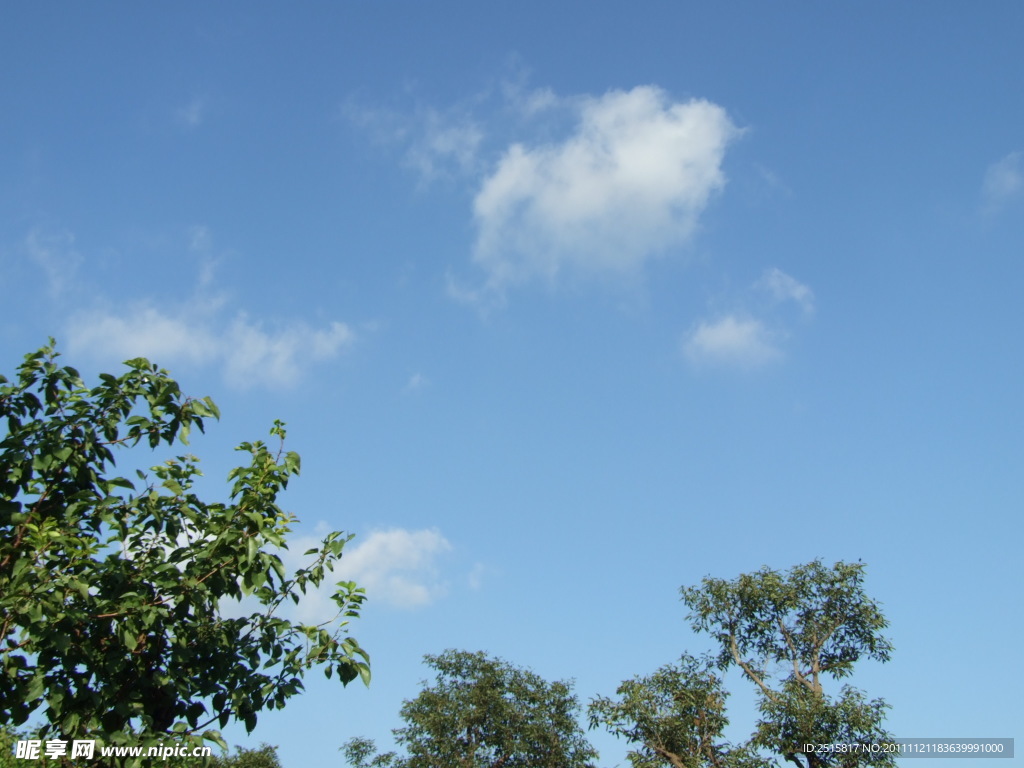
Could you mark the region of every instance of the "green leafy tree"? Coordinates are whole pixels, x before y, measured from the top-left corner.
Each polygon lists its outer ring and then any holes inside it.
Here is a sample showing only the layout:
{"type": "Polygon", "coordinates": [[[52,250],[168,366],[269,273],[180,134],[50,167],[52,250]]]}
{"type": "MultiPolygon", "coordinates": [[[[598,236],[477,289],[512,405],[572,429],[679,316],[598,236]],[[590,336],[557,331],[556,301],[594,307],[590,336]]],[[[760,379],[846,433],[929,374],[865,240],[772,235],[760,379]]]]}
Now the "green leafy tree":
{"type": "MultiPolygon", "coordinates": [[[[168,732],[200,742],[207,726],[240,720],[251,731],[261,710],[279,708],[301,691],[303,674],[315,667],[346,682],[369,678],[368,656],[344,628],[359,612],[365,594],[352,583],[339,583],[334,596],[338,615],[319,626],[295,624],[277,615],[281,606],[321,582],[349,539],[336,531],[307,553],[311,564],[288,576],[278,555],[294,520],[276,500],[300,466],[298,455],[255,442],[239,446],[249,463],[229,472],[229,503],[207,503],[191,490],[199,472],[194,455],[178,455],[131,480],[112,474],[116,451],[146,444],[151,448],[187,440],[191,430],[220,415],[212,400],[185,398],[167,372],[142,359],[127,360],[123,375],[102,374],[98,385],[87,389],[75,368],[59,366],[52,338],[48,346],[27,356],[13,381],[0,375],[0,422],[5,428],[0,447],[0,721],[16,725],[42,719],[41,737],[94,738],[105,744],[157,744],[168,732]],[[249,616],[230,618],[221,613],[224,600],[258,607],[249,616]]],[[[283,443],[286,431],[278,421],[270,432],[283,443]]],[[[215,731],[205,731],[205,737],[220,740],[215,731]]]]}
{"type": "Polygon", "coordinates": [[[734,747],[723,739],[723,731],[728,724],[725,704],[728,694],[723,690],[721,679],[715,674],[713,660],[684,655],[678,663],[664,666],[652,675],[626,680],[617,690],[618,700],[599,696],[591,702],[588,710],[591,728],[601,726],[638,747],[627,754],[633,768],[756,768],[765,764],[748,748],[734,747]]]}
{"type": "Polygon", "coordinates": [[[815,754],[802,750],[805,744],[839,743],[878,744],[891,738],[881,725],[888,705],[881,700],[867,701],[860,691],[845,685],[834,699],[825,692],[825,680],[849,678],[860,658],[888,661],[893,647],[881,633],[888,625],[878,604],[866,595],[863,588],[864,563],[837,563],[830,569],[817,560],[782,573],[766,568],[731,581],[707,577],[699,587],[682,588],[682,599],[691,611],[689,618],[695,631],[708,632],[720,646],[716,662],[722,670],[735,666],[757,687],[761,717],[750,744],[806,768],[829,766],[881,766],[894,764],[889,752],[815,754]]]}
{"type": "Polygon", "coordinates": [[[393,752],[377,754],[373,741],[353,738],[343,748],[348,763],[358,768],[586,768],[596,756],[576,718],[580,707],[569,682],[548,682],[533,673],[484,654],[450,650],[438,656],[426,655],[425,662],[438,673],[434,684],[403,705],[400,716],[407,725],[393,731],[397,742],[408,754],[402,757],[393,752]]]}
{"type": "Polygon", "coordinates": [[[0,727],[0,768],[24,768],[25,762],[15,757],[15,746],[18,739],[22,737],[16,732],[6,727],[0,727]]]}
{"type": "Polygon", "coordinates": [[[213,758],[209,764],[209,768],[282,768],[276,752],[276,748],[267,744],[262,744],[258,749],[252,749],[237,747],[234,755],[218,757],[213,758]]]}

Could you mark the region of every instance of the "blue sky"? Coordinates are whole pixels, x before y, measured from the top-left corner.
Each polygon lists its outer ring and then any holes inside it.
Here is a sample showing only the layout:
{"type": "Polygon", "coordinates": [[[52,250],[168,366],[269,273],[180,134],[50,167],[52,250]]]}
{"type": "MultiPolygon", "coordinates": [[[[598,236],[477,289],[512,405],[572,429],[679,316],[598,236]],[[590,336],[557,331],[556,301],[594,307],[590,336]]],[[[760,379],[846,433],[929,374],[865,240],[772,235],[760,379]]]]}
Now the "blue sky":
{"type": "MultiPolygon", "coordinates": [[[[53,334],[71,364],[95,373],[142,354],[172,370],[187,392],[214,397],[225,418],[194,444],[216,497],[238,442],[262,437],[279,417],[304,466],[283,502],[303,520],[297,538],[336,528],[355,533],[342,574],[367,586],[371,601],[352,632],[373,656],[370,690],[310,678],[307,693],[232,742],[278,744],[285,766],[342,764],[336,748],[356,734],[387,742],[402,701],[419,691],[422,655],[451,647],[488,651],[551,678],[573,678],[584,702],[707,643],[688,631],[679,586],[822,558],[868,562],[867,591],[883,603],[896,651],[889,665],[865,665],[853,683],[892,704],[888,728],[902,737],[1020,736],[1022,533],[1024,262],[1024,9],[1019,3],[539,4],[316,2],[286,5],[187,2],[164,8],[137,4],[9,5],[0,29],[0,351],[5,373],[53,334]]],[[[735,737],[753,728],[749,685],[732,679],[735,737]]],[[[625,745],[594,732],[604,765],[624,764],[625,745]]]]}

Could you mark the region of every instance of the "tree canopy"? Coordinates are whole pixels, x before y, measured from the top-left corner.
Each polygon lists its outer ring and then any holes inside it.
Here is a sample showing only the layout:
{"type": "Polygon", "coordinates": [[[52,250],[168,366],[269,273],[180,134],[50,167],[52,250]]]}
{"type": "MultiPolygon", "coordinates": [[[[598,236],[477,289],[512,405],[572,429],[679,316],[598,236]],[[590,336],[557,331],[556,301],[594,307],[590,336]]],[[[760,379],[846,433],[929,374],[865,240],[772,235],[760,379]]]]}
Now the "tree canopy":
{"type": "Polygon", "coordinates": [[[591,728],[602,725],[634,746],[628,756],[634,768],[760,768],[778,757],[804,768],[832,766],[892,766],[891,751],[804,752],[805,744],[879,745],[891,738],[882,725],[887,704],[880,699],[867,701],[861,692],[847,685],[834,698],[825,691],[826,678],[848,678],[861,658],[887,661],[893,647],[880,633],[888,625],[878,605],[863,591],[863,563],[837,563],[830,568],[817,560],[782,573],[766,567],[731,581],[708,577],[700,585],[680,590],[694,630],[712,635],[719,652],[699,659],[685,653],[678,664],[664,666],[654,674],[625,681],[617,690],[618,698],[596,697],[589,706],[591,728]],[[754,685],[761,715],[750,738],[736,747],[724,740],[723,732],[728,722],[720,673],[736,667],[754,685]]]}
{"type": "Polygon", "coordinates": [[[637,747],[627,754],[633,768],[657,768],[668,765],[678,768],[755,768],[764,764],[749,749],[730,745],[723,737],[723,731],[729,722],[726,713],[726,692],[711,660],[686,654],[677,663],[665,665],[653,674],[624,681],[617,691],[618,699],[599,696],[592,701],[588,709],[591,728],[601,726],[637,747]]]}
{"type": "Polygon", "coordinates": [[[0,533],[0,721],[18,726],[42,718],[41,734],[94,739],[111,744],[138,744],[170,732],[197,740],[209,725],[240,721],[251,731],[261,710],[279,708],[302,690],[304,673],[315,667],[344,682],[369,678],[368,655],[344,628],[359,612],[365,593],[350,581],[337,584],[335,619],[317,626],[294,623],[278,615],[286,601],[297,601],[308,586],[320,584],[350,538],[335,531],[309,552],[310,565],[288,575],[279,556],[295,518],[278,505],[278,495],[301,467],[298,454],[284,451],[285,426],[276,421],[270,434],[281,443],[275,450],[260,440],[239,445],[248,462],[229,472],[229,501],[205,502],[192,489],[199,472],[197,457],[184,453],[128,478],[113,474],[117,450],[187,443],[191,430],[220,415],[213,400],[186,398],[168,372],[141,358],[127,361],[122,375],[101,374],[97,386],[87,387],[74,367],[59,365],[53,339],[48,346],[26,356],[13,380],[0,376],[0,533]],[[243,600],[253,611],[237,619],[224,614],[222,607],[243,600]]]}
{"type": "Polygon", "coordinates": [[[424,662],[437,672],[435,683],[426,686],[417,697],[404,703],[400,715],[406,725],[393,731],[397,743],[407,751],[403,757],[393,752],[377,754],[373,741],[353,738],[343,748],[347,761],[356,768],[587,768],[597,756],[586,740],[576,716],[580,707],[569,682],[548,682],[532,672],[480,653],[450,650],[440,655],[427,655],[424,662]]]}
{"type": "MultiPolygon", "coordinates": [[[[882,662],[889,661],[892,644],[880,633],[889,625],[878,604],[863,589],[864,563],[836,563],[830,568],[816,560],[781,573],[766,567],[731,581],[708,577],[699,586],[680,590],[694,630],[710,634],[719,646],[718,665],[723,670],[735,665],[757,687],[761,717],[750,744],[809,768],[833,764],[844,765],[851,755],[803,753],[802,744],[879,743],[891,737],[881,726],[887,706],[882,699],[867,701],[861,692],[847,684],[836,697],[829,696],[824,687],[826,678],[841,679],[849,677],[862,657],[882,662]]],[[[893,761],[889,752],[857,754],[856,765],[888,765],[893,761]]]]}

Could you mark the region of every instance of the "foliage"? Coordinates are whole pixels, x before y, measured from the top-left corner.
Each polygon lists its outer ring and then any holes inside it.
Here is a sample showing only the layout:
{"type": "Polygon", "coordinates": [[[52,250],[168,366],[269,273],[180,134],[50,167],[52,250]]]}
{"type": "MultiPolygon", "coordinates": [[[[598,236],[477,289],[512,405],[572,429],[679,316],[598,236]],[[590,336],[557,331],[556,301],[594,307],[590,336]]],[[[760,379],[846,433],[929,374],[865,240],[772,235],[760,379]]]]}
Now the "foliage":
{"type": "MultiPolygon", "coordinates": [[[[887,705],[879,699],[868,702],[860,691],[848,686],[842,687],[838,699],[834,700],[824,694],[816,695],[791,678],[783,681],[781,695],[763,697],[761,705],[762,717],[753,741],[754,745],[766,748],[798,764],[799,760],[794,759],[801,744],[812,743],[818,744],[877,745],[891,740],[891,736],[882,726],[887,705]]],[[[804,754],[807,764],[811,768],[824,765],[857,766],[875,765],[886,766],[893,764],[890,754],[840,754],[830,755],[804,754]]]]}
{"type": "Polygon", "coordinates": [[[397,743],[407,751],[407,757],[392,753],[376,754],[372,740],[352,739],[343,748],[348,763],[358,768],[585,768],[596,757],[576,719],[579,706],[568,682],[547,682],[532,672],[483,654],[451,650],[438,656],[426,655],[425,662],[437,672],[436,682],[403,706],[400,716],[407,725],[394,731],[397,743]]]}
{"type": "MultiPolygon", "coordinates": [[[[365,594],[352,583],[340,583],[334,597],[339,615],[319,627],[295,624],[276,615],[282,604],[321,582],[349,539],[336,531],[308,553],[313,562],[288,578],[277,552],[295,520],[277,504],[277,497],[300,467],[297,453],[271,450],[262,442],[244,443],[237,449],[248,455],[248,464],[229,472],[230,502],[206,503],[191,490],[199,472],[194,455],[181,455],[138,475],[141,485],[112,473],[115,449],[187,442],[190,429],[220,415],[212,400],[185,398],[167,372],[140,358],[128,361],[123,375],[101,374],[99,386],[87,389],[75,368],[58,366],[52,338],[49,345],[26,357],[14,382],[0,375],[0,419],[7,424],[0,451],[0,721],[20,725],[41,716],[45,723],[41,733],[130,745],[156,743],[161,733],[199,741],[206,726],[238,720],[251,731],[261,710],[279,708],[301,691],[303,674],[315,666],[346,683],[369,676],[368,656],[343,628],[358,612],[365,594]],[[241,619],[224,616],[220,602],[244,599],[258,609],[241,619]]],[[[277,421],[270,433],[284,443],[285,428],[277,421]]]]}
{"type": "Polygon", "coordinates": [[[357,768],[405,768],[410,765],[410,761],[399,757],[396,752],[377,753],[375,741],[360,737],[356,737],[349,740],[341,749],[344,753],[348,763],[357,768]]]}
{"type": "Polygon", "coordinates": [[[846,679],[862,657],[887,662],[893,646],[880,633],[888,624],[878,604],[865,595],[862,584],[864,564],[839,562],[829,569],[817,560],[782,573],[766,568],[731,581],[705,577],[701,586],[680,590],[694,630],[708,632],[719,644],[718,666],[723,669],[736,665],[757,687],[762,718],[750,743],[807,768],[830,765],[891,765],[892,757],[887,753],[821,755],[801,752],[803,743],[876,743],[890,738],[881,725],[887,705],[881,700],[866,702],[860,692],[846,685],[836,700],[824,693],[823,678],[846,679]]]}
{"type": "Polygon", "coordinates": [[[276,752],[276,748],[263,743],[259,749],[249,749],[241,747],[236,747],[236,755],[216,757],[209,763],[209,768],[282,768],[276,752]]]}
{"type": "Polygon", "coordinates": [[[734,747],[723,740],[722,733],[728,722],[725,712],[726,693],[722,688],[722,680],[714,673],[712,661],[684,655],[678,664],[666,665],[652,675],[626,680],[617,690],[618,700],[602,697],[594,698],[589,707],[590,728],[601,726],[638,747],[627,754],[633,768],[658,768],[669,765],[679,768],[702,768],[709,766],[720,768],[754,768],[764,763],[747,749],[734,747]]]}
{"type": "Polygon", "coordinates": [[[14,756],[15,744],[22,736],[16,732],[6,727],[0,727],[0,768],[24,768],[25,763],[14,756]]]}

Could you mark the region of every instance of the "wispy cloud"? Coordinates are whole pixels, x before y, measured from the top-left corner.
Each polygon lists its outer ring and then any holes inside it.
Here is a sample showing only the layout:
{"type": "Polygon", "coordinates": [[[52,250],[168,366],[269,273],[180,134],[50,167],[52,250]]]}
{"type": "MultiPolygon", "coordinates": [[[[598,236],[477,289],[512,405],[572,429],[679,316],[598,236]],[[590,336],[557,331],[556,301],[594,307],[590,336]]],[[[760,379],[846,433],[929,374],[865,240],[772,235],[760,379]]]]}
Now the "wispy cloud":
{"type": "Polygon", "coordinates": [[[206,114],[207,107],[205,99],[201,98],[195,98],[175,111],[175,120],[183,127],[190,130],[198,128],[204,122],[206,114]]]}
{"type": "Polygon", "coordinates": [[[423,374],[416,372],[411,376],[403,389],[404,392],[409,393],[414,392],[426,386],[429,382],[427,378],[423,374]]]}
{"type": "Polygon", "coordinates": [[[552,281],[563,271],[594,273],[633,272],[653,256],[688,241],[710,197],[726,184],[721,165],[728,143],[740,133],[722,108],[707,101],[673,102],[664,91],[651,85],[612,93],[575,100],[577,119],[573,132],[561,142],[530,145],[518,142],[508,147],[480,187],[473,205],[478,233],[472,259],[486,273],[483,285],[476,289],[455,286],[453,293],[462,297],[501,301],[507,288],[537,279],[552,281]]]}
{"type": "Polygon", "coordinates": [[[219,260],[212,250],[212,238],[209,228],[204,225],[193,225],[187,229],[188,250],[197,255],[200,259],[198,284],[200,288],[211,287],[214,281],[215,273],[219,260]]]}
{"type": "Polygon", "coordinates": [[[70,350],[85,352],[102,359],[118,361],[139,356],[150,358],[165,366],[181,363],[220,366],[227,385],[240,389],[262,386],[273,388],[293,387],[313,363],[331,359],[354,343],[355,332],[345,323],[333,322],[322,328],[313,328],[298,320],[269,329],[240,311],[227,321],[218,314],[210,314],[190,304],[177,311],[163,310],[148,304],[140,304],[119,313],[102,310],[82,311],[72,318],[67,331],[70,350]]]}
{"type": "MultiPolygon", "coordinates": [[[[212,236],[205,225],[188,228],[186,248],[200,257],[198,287],[189,298],[175,302],[164,296],[111,306],[111,302],[98,293],[91,305],[76,311],[69,316],[64,334],[70,350],[106,362],[119,362],[129,358],[147,357],[162,365],[216,366],[228,385],[238,389],[264,387],[280,389],[295,386],[314,364],[329,360],[355,345],[356,333],[348,324],[333,320],[318,328],[295,318],[270,323],[251,316],[241,309],[232,309],[229,295],[214,289],[216,258],[211,249],[212,236]]],[[[58,240],[59,249],[31,233],[28,240],[32,257],[53,272],[52,281],[66,279],[74,271],[66,265],[70,257],[73,238],[69,234],[58,240]]]]}
{"type": "Polygon", "coordinates": [[[779,194],[786,197],[792,196],[793,191],[780,175],[773,170],[761,164],[754,164],[754,169],[756,172],[756,177],[763,186],[764,193],[770,193],[779,194]]]}
{"type": "Polygon", "coordinates": [[[792,301],[799,305],[804,312],[808,314],[813,313],[815,308],[814,295],[810,288],[777,268],[769,268],[755,286],[768,292],[772,300],[776,303],[792,301]]]}
{"type": "Polygon", "coordinates": [[[715,313],[712,317],[699,320],[684,334],[682,346],[685,357],[696,367],[717,367],[751,369],[762,367],[783,357],[782,344],[790,336],[785,319],[785,305],[796,305],[804,318],[809,318],[815,310],[814,294],[809,287],[777,268],[769,268],[733,304],[737,307],[730,311],[715,313]]]}
{"type": "Polygon", "coordinates": [[[469,173],[474,169],[483,136],[482,130],[474,123],[467,119],[455,120],[434,110],[427,110],[423,117],[423,129],[406,153],[406,162],[418,171],[423,179],[428,181],[443,175],[452,167],[460,173],[469,173]]]}
{"type": "Polygon", "coordinates": [[[564,105],[565,100],[558,97],[552,89],[544,87],[540,88],[529,88],[526,83],[526,72],[521,72],[519,76],[514,79],[503,82],[500,89],[505,102],[521,117],[530,118],[551,109],[564,105]]]}
{"type": "Polygon", "coordinates": [[[475,562],[467,577],[468,586],[474,591],[479,591],[483,586],[484,578],[486,571],[484,564],[480,562],[475,562]]]}
{"type": "Polygon", "coordinates": [[[189,250],[197,252],[206,252],[211,246],[211,236],[209,228],[204,225],[193,225],[188,228],[188,246],[189,250]]]}
{"type": "Polygon", "coordinates": [[[75,238],[72,233],[61,231],[48,231],[36,228],[30,231],[24,241],[24,248],[30,260],[43,270],[46,276],[48,292],[53,299],[59,296],[71,285],[75,282],[78,269],[82,262],[82,257],[75,248],[75,238]]]}
{"type": "Polygon", "coordinates": [[[988,215],[994,215],[1004,208],[1010,200],[1018,195],[1024,187],[1024,168],[1022,168],[1022,159],[1024,155],[1020,150],[1008,154],[988,167],[985,174],[982,187],[982,199],[983,211],[988,215]]]}
{"type": "Polygon", "coordinates": [[[371,107],[350,101],[341,106],[341,114],[346,120],[365,131],[379,144],[403,146],[403,162],[419,174],[421,182],[428,183],[440,178],[470,174],[476,170],[480,148],[484,137],[484,131],[475,119],[464,109],[457,107],[442,111],[432,107],[420,107],[408,114],[393,110],[371,107]]]}

